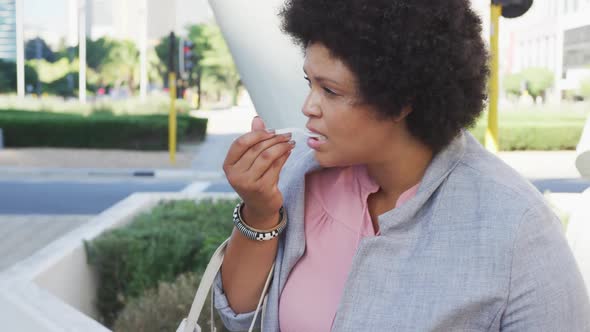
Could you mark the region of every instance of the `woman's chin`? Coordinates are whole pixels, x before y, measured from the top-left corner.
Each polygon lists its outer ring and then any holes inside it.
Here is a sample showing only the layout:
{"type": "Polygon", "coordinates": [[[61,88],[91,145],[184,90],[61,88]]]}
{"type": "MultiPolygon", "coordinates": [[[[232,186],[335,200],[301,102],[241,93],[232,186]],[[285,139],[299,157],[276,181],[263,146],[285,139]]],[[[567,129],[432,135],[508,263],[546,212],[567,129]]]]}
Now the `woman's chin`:
{"type": "Polygon", "coordinates": [[[329,154],[325,152],[314,151],[314,155],[316,160],[320,166],[324,168],[337,167],[342,167],[350,165],[350,163],[344,161],[337,158],[334,158],[334,156],[329,154]]]}

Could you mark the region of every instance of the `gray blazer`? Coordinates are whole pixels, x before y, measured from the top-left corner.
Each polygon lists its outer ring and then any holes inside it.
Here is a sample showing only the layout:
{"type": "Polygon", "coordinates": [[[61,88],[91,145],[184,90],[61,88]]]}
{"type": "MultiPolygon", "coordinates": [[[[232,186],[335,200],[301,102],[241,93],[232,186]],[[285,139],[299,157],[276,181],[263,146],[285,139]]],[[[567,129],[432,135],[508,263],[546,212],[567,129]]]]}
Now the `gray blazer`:
{"type": "MultiPolygon", "coordinates": [[[[560,221],[544,201],[543,197],[532,185],[499,159],[485,150],[468,132],[464,132],[435,157],[428,168],[415,197],[402,206],[387,212],[378,217],[382,236],[363,239],[358,247],[333,324],[334,331],[590,331],[590,306],[588,294],[573,256],[564,236],[560,221]]],[[[279,297],[291,270],[305,251],[304,224],[304,174],[320,168],[310,149],[301,141],[297,147],[284,168],[279,182],[289,220],[287,229],[280,238],[273,280],[269,290],[264,326],[264,331],[279,331],[278,312],[279,297]]],[[[229,307],[218,273],[214,287],[216,307],[227,328],[232,331],[247,330],[254,313],[237,314],[229,307]]]]}

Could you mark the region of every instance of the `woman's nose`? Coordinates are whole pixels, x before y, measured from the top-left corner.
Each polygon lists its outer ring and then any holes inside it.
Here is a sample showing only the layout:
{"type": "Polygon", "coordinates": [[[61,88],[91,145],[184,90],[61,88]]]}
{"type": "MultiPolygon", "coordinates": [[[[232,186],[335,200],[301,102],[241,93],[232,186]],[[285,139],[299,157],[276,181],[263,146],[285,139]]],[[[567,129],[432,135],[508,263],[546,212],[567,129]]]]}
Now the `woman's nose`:
{"type": "Polygon", "coordinates": [[[321,109],[319,103],[314,96],[314,94],[311,90],[308,95],[302,108],[302,112],[305,116],[310,117],[319,117],[321,114],[321,109]]]}

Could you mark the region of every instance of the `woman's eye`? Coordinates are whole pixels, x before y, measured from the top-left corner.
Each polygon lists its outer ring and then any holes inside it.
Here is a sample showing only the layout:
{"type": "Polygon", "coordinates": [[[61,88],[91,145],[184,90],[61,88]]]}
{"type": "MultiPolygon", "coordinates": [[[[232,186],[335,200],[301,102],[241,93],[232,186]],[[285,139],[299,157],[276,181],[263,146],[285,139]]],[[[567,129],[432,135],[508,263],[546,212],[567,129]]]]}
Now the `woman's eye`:
{"type": "Polygon", "coordinates": [[[311,87],[311,82],[308,77],[304,77],[304,78],[307,82],[309,87],[311,87]]]}
{"type": "Polygon", "coordinates": [[[327,88],[323,88],[323,89],[327,94],[332,95],[336,95],[336,93],[335,93],[329,89],[327,88]]]}
{"type": "MultiPolygon", "coordinates": [[[[337,96],[337,94],[331,90],[325,87],[322,87],[322,88],[327,95],[332,96],[337,96]]],[[[311,85],[311,81],[308,77],[304,77],[304,78],[307,82],[309,87],[311,88],[312,84],[311,85]]]]}

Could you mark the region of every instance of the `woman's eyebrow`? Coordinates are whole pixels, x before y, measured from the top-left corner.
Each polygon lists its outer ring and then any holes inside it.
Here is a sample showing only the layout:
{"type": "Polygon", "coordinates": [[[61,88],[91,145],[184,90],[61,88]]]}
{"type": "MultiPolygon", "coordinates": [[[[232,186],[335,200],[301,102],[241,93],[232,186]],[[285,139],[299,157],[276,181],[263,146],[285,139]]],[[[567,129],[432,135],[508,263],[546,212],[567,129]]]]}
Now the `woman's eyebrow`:
{"type": "MultiPolygon", "coordinates": [[[[342,85],[340,83],[332,79],[320,76],[314,76],[313,78],[318,81],[331,82],[334,84],[338,85],[342,85]]],[[[309,76],[305,68],[303,68],[303,72],[304,72],[306,76],[309,76]]]]}

